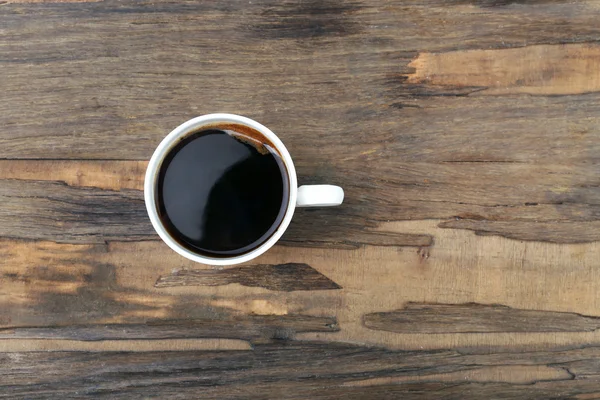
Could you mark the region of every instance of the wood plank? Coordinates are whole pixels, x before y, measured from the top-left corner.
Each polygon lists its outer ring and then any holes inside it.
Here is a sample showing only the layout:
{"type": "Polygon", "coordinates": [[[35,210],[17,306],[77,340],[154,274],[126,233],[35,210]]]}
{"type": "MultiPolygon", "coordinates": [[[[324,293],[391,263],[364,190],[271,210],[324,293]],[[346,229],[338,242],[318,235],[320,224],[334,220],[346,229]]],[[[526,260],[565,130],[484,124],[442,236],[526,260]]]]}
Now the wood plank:
{"type": "MultiPolygon", "coordinates": [[[[600,197],[597,189],[598,163],[593,161],[571,165],[526,163],[476,162],[394,162],[390,159],[384,163],[365,159],[373,168],[370,172],[339,169],[345,175],[337,182],[346,189],[346,201],[342,207],[327,209],[298,209],[291,226],[280,242],[285,245],[317,247],[356,248],[364,244],[391,246],[429,247],[435,239],[429,235],[382,229],[383,221],[429,219],[448,219],[441,227],[473,230],[481,234],[494,234],[516,239],[546,241],[560,243],[578,243],[598,240],[598,230],[594,228],[600,220],[600,197]],[[381,177],[375,180],[370,176],[374,171],[381,177]]],[[[130,161],[0,160],[0,179],[5,183],[0,190],[6,212],[0,215],[0,232],[6,236],[18,238],[51,240],[74,243],[102,243],[106,240],[158,240],[146,216],[142,193],[145,162],[130,161]],[[127,220],[127,227],[118,224],[127,220]]]]}
{"type": "MultiPolygon", "coordinates": [[[[564,62],[572,52],[579,56],[574,62],[582,72],[579,79],[594,80],[595,47],[570,43],[597,40],[600,29],[596,22],[597,2],[516,4],[488,7],[480,2],[441,3],[424,0],[395,5],[383,1],[355,4],[300,2],[233,3],[226,6],[207,3],[139,2],[109,0],[93,3],[4,5],[0,14],[7,33],[2,37],[6,47],[2,60],[2,137],[0,158],[105,158],[147,160],[160,139],[177,125],[193,116],[216,111],[230,111],[256,118],[280,134],[296,158],[309,160],[327,170],[329,157],[318,152],[333,143],[340,160],[388,142],[393,137],[412,154],[428,140],[420,125],[425,121],[432,122],[439,136],[449,130],[445,122],[468,115],[455,108],[438,110],[452,113],[452,118],[424,114],[423,108],[439,109],[444,103],[430,103],[431,95],[468,94],[483,84],[410,83],[410,74],[423,74],[411,65],[414,57],[423,61],[428,54],[446,54],[468,64],[473,56],[467,49],[499,49],[491,58],[504,60],[499,69],[517,64],[530,45],[545,44],[549,49],[535,67],[547,71],[571,71],[564,62]],[[586,60],[591,60],[590,69],[585,71],[586,60]],[[227,75],[226,88],[220,77],[227,75]],[[218,96],[200,95],[219,92],[218,96]]],[[[468,97],[459,98],[471,115],[470,130],[460,124],[453,130],[465,138],[473,131],[507,132],[514,140],[529,129],[512,124],[512,129],[505,129],[507,120],[489,118],[477,105],[481,100],[468,97]]],[[[531,120],[536,137],[549,137],[548,143],[558,141],[566,122],[586,122],[575,115],[565,117],[564,108],[553,108],[550,101],[541,125],[531,120]],[[560,115],[562,124],[552,122],[560,115]]],[[[577,96],[571,101],[583,108],[597,108],[597,97],[577,96]]],[[[462,149],[473,158],[481,155],[485,144],[474,142],[462,149]]],[[[528,85],[527,71],[523,76],[516,73],[512,91],[528,85]]],[[[556,91],[565,80],[542,79],[547,91],[556,91]]],[[[515,110],[529,106],[529,97],[510,99],[515,110]]],[[[571,87],[569,93],[587,92],[581,85],[571,87]]],[[[508,108],[502,113],[506,117],[519,113],[508,108]]],[[[532,147],[520,147],[516,157],[532,147]]],[[[449,148],[443,143],[435,141],[441,150],[449,148]]],[[[404,154],[396,151],[397,158],[404,159],[404,154]]],[[[598,114],[588,111],[586,118],[598,114]]],[[[494,146],[495,153],[504,147],[494,146]]]]}
{"type": "Polygon", "coordinates": [[[112,242],[92,245],[6,240],[1,241],[0,282],[0,323],[7,337],[61,337],[65,339],[108,338],[122,331],[160,335],[160,329],[146,326],[161,322],[189,320],[189,326],[165,329],[171,336],[243,338],[257,342],[282,337],[332,342],[345,341],[399,349],[444,348],[451,346],[505,346],[543,349],[550,345],[576,346],[600,342],[600,332],[579,321],[574,313],[596,319],[600,288],[596,279],[600,247],[598,243],[566,245],[517,241],[491,236],[477,236],[468,231],[443,229],[435,221],[391,222],[385,229],[427,234],[437,238],[431,249],[368,246],[354,250],[313,248],[275,247],[255,261],[239,267],[220,268],[204,267],[180,257],[159,241],[135,242],[112,242]],[[399,333],[372,329],[364,323],[366,314],[394,312],[415,301],[426,303],[459,304],[473,302],[509,306],[506,318],[516,320],[530,313],[546,320],[546,327],[559,322],[554,332],[540,332],[543,323],[522,323],[520,332],[475,333],[455,334],[449,324],[444,333],[423,336],[418,325],[399,333]],[[310,290],[283,291],[268,276],[251,287],[224,280],[205,285],[156,287],[157,280],[176,271],[202,271],[201,276],[237,275],[239,269],[265,265],[283,265],[301,261],[311,266],[305,275],[296,275],[298,288],[311,286],[316,271],[337,285],[339,289],[315,287],[310,290]],[[325,332],[314,325],[323,323],[325,332]],[[568,332],[570,323],[575,331],[568,332]]]}
{"type": "MultiPolygon", "coordinates": [[[[233,5],[228,10],[207,4],[158,2],[132,7],[130,3],[109,1],[92,4],[26,5],[36,23],[20,14],[16,5],[6,5],[0,12],[11,32],[5,39],[9,50],[3,62],[5,119],[0,158],[107,158],[147,160],[159,140],[172,128],[193,115],[220,110],[249,114],[274,129],[284,140],[295,158],[301,183],[335,183],[344,187],[348,197],[344,208],[300,212],[281,243],[294,246],[356,248],[364,244],[427,247],[435,241],[433,237],[379,229],[386,220],[449,219],[443,226],[527,240],[573,243],[598,241],[598,174],[600,93],[595,89],[598,46],[592,43],[564,43],[563,37],[571,32],[578,41],[596,37],[595,2],[526,4],[410,2],[403,7],[380,3],[334,5],[293,2],[233,5]],[[435,26],[440,14],[450,24],[425,34],[408,26],[435,26]],[[231,77],[231,91],[225,92],[216,76],[226,73],[231,77]],[[224,95],[197,102],[199,92],[218,92],[224,95]],[[52,22],[77,17],[81,25],[63,26],[52,22]],[[477,10],[477,23],[465,16],[464,10],[477,10]],[[223,38],[228,50],[210,40],[210,36],[223,38]],[[59,49],[46,38],[64,37],[59,49]],[[297,22],[319,14],[311,26],[297,22]],[[35,46],[23,46],[23,42],[36,36],[35,46]],[[517,22],[536,19],[536,28],[517,22]],[[568,9],[568,26],[558,16],[568,9]],[[27,98],[44,99],[36,104],[25,104],[27,98]],[[102,33],[90,40],[87,29],[102,33]],[[228,12],[238,12],[241,18],[229,19],[228,12]],[[532,97],[528,95],[568,95],[555,97],[532,97]],[[447,65],[470,66],[452,70],[447,65]],[[33,122],[32,113],[45,122],[33,122]],[[187,54],[174,60],[172,53],[187,54]],[[302,47],[295,38],[307,40],[302,47]]],[[[157,239],[142,212],[127,215],[132,232],[123,232],[111,225],[115,219],[83,210],[70,216],[57,204],[34,198],[35,190],[24,199],[30,220],[21,226],[18,213],[7,213],[2,225],[12,237],[78,243],[100,243],[105,240],[157,239]],[[40,221],[31,216],[34,209],[61,219],[79,219],[65,231],[52,218],[40,221]]],[[[55,168],[38,161],[27,169],[7,160],[3,172],[7,178],[55,180],[118,190],[126,187],[141,188],[141,174],[127,184],[128,168],[142,168],[142,164],[63,166],[55,168]]],[[[67,194],[58,201],[68,201],[82,192],[67,194]]]]}
{"type": "Polygon", "coordinates": [[[451,399],[466,398],[546,399],[564,393],[571,397],[596,394],[599,382],[597,363],[598,347],[541,352],[489,352],[476,354],[454,350],[401,352],[353,345],[309,343],[298,342],[255,345],[253,351],[202,352],[90,353],[72,352],[0,353],[0,371],[4,377],[0,388],[11,391],[12,398],[50,398],[60,395],[101,395],[113,398],[142,398],[150,396],[170,397],[237,398],[275,397],[280,398],[392,398],[423,399],[433,395],[451,399]]]}
{"type": "Polygon", "coordinates": [[[140,339],[179,339],[216,338],[221,339],[258,340],[267,341],[273,339],[292,339],[296,333],[313,332],[334,332],[339,330],[335,318],[318,317],[302,315],[292,315],[280,316],[276,315],[256,316],[232,316],[225,318],[173,320],[151,320],[143,324],[108,324],[78,325],[43,327],[21,327],[0,329],[0,339],[67,339],[85,341],[140,339]]]}
{"type": "Polygon", "coordinates": [[[152,340],[131,338],[115,340],[88,341],[64,339],[16,339],[12,338],[0,341],[0,353],[58,352],[66,351],[75,352],[152,352],[161,351],[165,352],[178,351],[214,351],[237,350],[252,350],[252,345],[248,341],[236,339],[222,339],[208,338],[152,340]]]}
{"type": "MultiPolygon", "coordinates": [[[[50,240],[69,243],[102,243],[107,240],[159,240],[146,215],[142,192],[146,162],[129,161],[17,160],[0,160],[0,178],[6,182],[0,190],[0,196],[7,212],[0,215],[0,235],[17,238],[50,240]]],[[[315,237],[314,229],[309,226],[298,225],[293,236],[288,235],[282,240],[282,244],[321,247],[355,248],[362,243],[369,243],[408,246],[427,246],[431,244],[431,237],[427,235],[404,234],[400,232],[365,231],[364,218],[348,217],[346,231],[332,230],[328,236],[321,238],[315,237]]]]}

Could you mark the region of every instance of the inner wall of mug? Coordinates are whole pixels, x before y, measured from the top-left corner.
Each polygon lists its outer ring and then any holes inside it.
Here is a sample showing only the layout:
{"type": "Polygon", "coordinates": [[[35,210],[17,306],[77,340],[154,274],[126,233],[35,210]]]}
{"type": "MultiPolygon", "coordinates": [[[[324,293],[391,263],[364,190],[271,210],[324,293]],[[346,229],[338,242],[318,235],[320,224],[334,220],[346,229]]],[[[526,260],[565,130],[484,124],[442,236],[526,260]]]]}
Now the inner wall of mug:
{"type": "Polygon", "coordinates": [[[146,207],[153,226],[163,241],[176,252],[187,258],[198,262],[216,265],[230,265],[248,261],[262,254],[277,242],[289,225],[295,209],[297,194],[297,181],[295,169],[289,153],[279,138],[271,131],[260,123],[245,117],[231,114],[209,114],[188,121],[178,127],[166,136],[156,149],[149,163],[145,179],[144,191],[146,207]],[[231,257],[211,257],[199,254],[181,244],[171,236],[165,227],[159,215],[158,208],[158,178],[165,156],[182,140],[194,133],[219,126],[220,129],[226,128],[228,124],[245,126],[261,134],[265,144],[270,145],[276,151],[283,161],[286,172],[289,188],[288,202],[284,216],[277,229],[266,241],[247,253],[231,257]]]}

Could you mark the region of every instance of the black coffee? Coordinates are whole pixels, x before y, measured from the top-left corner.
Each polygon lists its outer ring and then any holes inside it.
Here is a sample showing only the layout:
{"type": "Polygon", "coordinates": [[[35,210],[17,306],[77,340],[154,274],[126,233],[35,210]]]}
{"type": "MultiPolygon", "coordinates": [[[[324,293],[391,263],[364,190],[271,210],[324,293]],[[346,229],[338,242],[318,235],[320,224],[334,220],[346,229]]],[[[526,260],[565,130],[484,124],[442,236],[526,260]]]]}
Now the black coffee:
{"type": "Polygon", "coordinates": [[[180,244],[194,252],[211,257],[230,257],[246,253],[261,245],[276,231],[284,216],[289,198],[289,187],[285,165],[273,146],[259,133],[244,126],[228,125],[198,131],[188,136],[175,146],[166,157],[159,171],[158,188],[158,202],[159,214],[166,229],[180,244]]]}

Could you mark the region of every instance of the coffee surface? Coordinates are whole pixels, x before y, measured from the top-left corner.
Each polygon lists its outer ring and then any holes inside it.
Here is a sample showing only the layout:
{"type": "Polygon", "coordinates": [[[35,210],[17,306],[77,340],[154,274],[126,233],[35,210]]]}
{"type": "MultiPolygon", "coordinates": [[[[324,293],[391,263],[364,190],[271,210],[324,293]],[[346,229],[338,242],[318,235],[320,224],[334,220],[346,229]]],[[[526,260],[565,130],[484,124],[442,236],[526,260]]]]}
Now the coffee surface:
{"type": "Polygon", "coordinates": [[[212,257],[231,257],[249,252],[264,243],[277,229],[286,211],[289,195],[289,187],[284,163],[275,150],[254,134],[252,138],[237,131],[217,129],[205,129],[191,134],[175,146],[166,157],[160,169],[158,183],[158,209],[163,223],[170,235],[183,246],[199,254],[212,257]]]}

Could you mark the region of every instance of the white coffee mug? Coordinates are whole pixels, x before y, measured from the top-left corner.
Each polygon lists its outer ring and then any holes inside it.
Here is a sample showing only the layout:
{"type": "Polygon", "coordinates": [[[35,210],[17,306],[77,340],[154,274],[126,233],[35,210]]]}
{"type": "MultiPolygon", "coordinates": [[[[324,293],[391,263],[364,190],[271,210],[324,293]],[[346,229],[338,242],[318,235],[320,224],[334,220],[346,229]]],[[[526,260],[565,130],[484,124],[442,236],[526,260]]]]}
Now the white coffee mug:
{"type": "Polygon", "coordinates": [[[212,265],[233,265],[249,261],[264,253],[279,240],[289,225],[296,207],[331,206],[340,205],[343,201],[344,193],[341,187],[330,185],[305,185],[298,188],[295,168],[290,155],[282,142],[270,129],[251,119],[233,114],[217,113],[196,117],[180,125],[167,135],[158,146],[151,158],[146,173],[144,187],[145,204],[152,224],[157,233],[168,246],[181,255],[196,262],[212,265]],[[158,195],[158,178],[160,169],[164,159],[173,147],[183,138],[195,132],[200,132],[204,127],[214,126],[220,124],[239,124],[244,125],[259,132],[274,145],[285,165],[290,189],[288,204],[283,218],[277,230],[265,241],[257,247],[246,253],[237,256],[213,258],[197,253],[181,245],[167,231],[159,216],[157,203],[158,195]]]}

